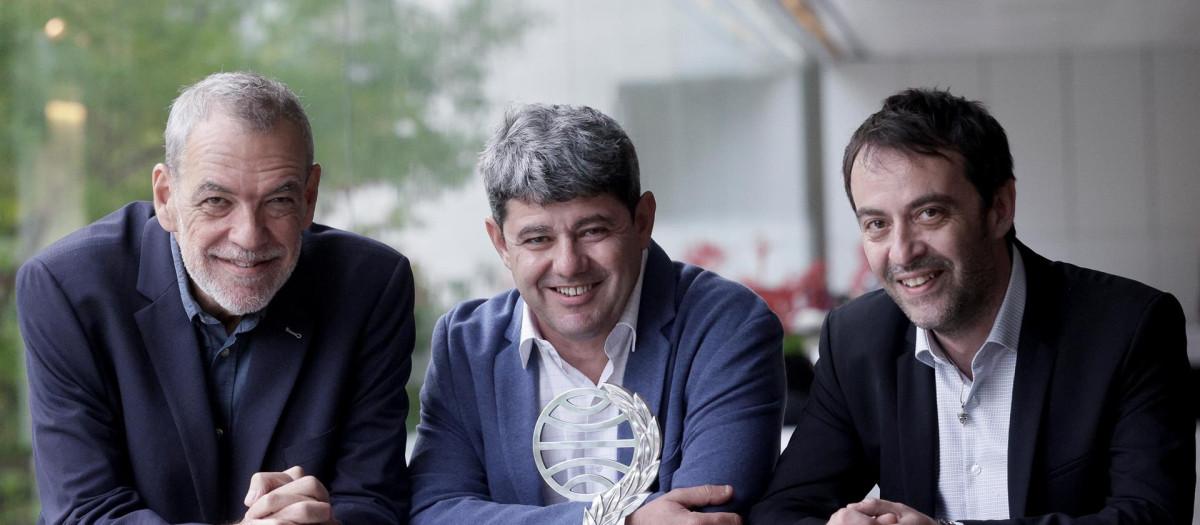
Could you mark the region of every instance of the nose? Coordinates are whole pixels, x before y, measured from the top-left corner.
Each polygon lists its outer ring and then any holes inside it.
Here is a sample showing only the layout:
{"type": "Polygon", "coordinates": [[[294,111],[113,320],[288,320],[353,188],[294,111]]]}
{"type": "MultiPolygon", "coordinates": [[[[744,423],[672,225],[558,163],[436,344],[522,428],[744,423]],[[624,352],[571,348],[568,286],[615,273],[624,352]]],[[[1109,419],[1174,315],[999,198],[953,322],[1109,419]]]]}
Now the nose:
{"type": "Polygon", "coordinates": [[[568,276],[577,275],[586,271],[588,267],[589,261],[584,244],[573,239],[569,238],[557,244],[554,262],[554,268],[556,273],[561,276],[568,276]]]}
{"type": "Polygon", "coordinates": [[[919,231],[907,223],[899,223],[894,227],[889,248],[889,262],[894,265],[906,266],[924,255],[926,247],[919,231]]]}
{"type": "Polygon", "coordinates": [[[267,237],[266,222],[260,215],[259,210],[252,206],[243,205],[237,207],[230,218],[231,222],[229,230],[229,241],[247,250],[253,250],[260,247],[267,237]]]}

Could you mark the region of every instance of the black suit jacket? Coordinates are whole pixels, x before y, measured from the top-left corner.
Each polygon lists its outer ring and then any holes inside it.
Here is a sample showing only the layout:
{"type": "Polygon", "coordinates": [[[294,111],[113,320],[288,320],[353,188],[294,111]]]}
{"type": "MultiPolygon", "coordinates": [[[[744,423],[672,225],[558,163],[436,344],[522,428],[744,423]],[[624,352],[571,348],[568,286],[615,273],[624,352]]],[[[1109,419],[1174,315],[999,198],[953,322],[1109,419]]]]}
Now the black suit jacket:
{"type": "MultiPolygon", "coordinates": [[[[1008,484],[1010,515],[1018,518],[998,523],[1058,524],[1077,523],[1190,524],[1195,487],[1195,428],[1185,400],[1188,365],[1182,308],[1174,297],[1131,280],[1044,259],[1017,242],[1027,271],[1027,299],[1021,328],[1008,438],[1008,484]]],[[[885,292],[875,291],[830,312],[823,327],[815,379],[809,401],[762,501],[753,509],[749,521],[754,524],[824,523],[838,508],[862,498],[874,484],[880,485],[880,498],[902,503],[933,517],[936,498],[939,442],[933,369],[916,360],[914,353],[915,328],[885,292]]]]}
{"type": "Polygon", "coordinates": [[[404,459],[407,379],[414,340],[412,275],[406,258],[378,242],[316,224],[305,231],[301,255],[293,274],[271,302],[247,349],[250,362],[233,425],[223,438],[231,441],[232,470],[226,484],[218,477],[218,447],[197,334],[183,307],[167,234],[160,226],[149,202],[128,205],[51,246],[22,265],[17,278],[18,316],[27,351],[34,456],[44,523],[220,523],[240,520],[246,509],[241,502],[254,472],[280,471],[298,464],[328,487],[336,516],[345,523],[404,523],[409,509],[408,477],[404,459]]]}

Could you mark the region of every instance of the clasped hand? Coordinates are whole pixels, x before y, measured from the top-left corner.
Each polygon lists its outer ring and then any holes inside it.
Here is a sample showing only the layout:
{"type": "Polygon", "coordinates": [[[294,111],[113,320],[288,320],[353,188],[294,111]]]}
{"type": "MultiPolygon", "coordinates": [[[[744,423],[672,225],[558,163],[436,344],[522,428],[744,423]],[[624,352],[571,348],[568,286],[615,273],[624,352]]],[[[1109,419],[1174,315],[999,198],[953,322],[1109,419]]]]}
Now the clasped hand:
{"type": "Polygon", "coordinates": [[[933,519],[913,509],[902,504],[875,498],[866,498],[861,502],[849,504],[832,515],[827,525],[938,525],[933,519]]]}
{"type": "Polygon", "coordinates": [[[283,472],[265,472],[254,474],[244,501],[248,509],[241,524],[245,525],[288,524],[312,524],[339,525],[338,521],[334,518],[328,492],[322,483],[312,476],[306,476],[301,467],[295,466],[283,472]]]}

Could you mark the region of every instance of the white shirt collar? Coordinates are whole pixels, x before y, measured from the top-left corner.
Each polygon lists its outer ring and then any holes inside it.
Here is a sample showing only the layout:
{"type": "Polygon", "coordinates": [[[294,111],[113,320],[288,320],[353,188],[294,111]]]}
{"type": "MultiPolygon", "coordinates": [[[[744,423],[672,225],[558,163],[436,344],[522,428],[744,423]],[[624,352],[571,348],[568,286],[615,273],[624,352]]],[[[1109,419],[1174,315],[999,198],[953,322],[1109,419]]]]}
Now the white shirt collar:
{"type": "MultiPolygon", "coordinates": [[[[611,361],[619,352],[632,352],[636,346],[636,333],[644,275],[648,257],[648,250],[643,249],[641,267],[638,279],[621,316],[607,338],[604,346],[605,352],[611,361]]],[[[557,357],[557,353],[549,342],[544,339],[534,321],[534,316],[523,299],[520,300],[522,321],[520,336],[519,353],[523,369],[527,366],[535,343],[542,345],[551,350],[551,355],[557,357]]]]}
{"type": "MultiPolygon", "coordinates": [[[[1017,352],[1026,297],[1026,275],[1022,257],[1018,248],[1013,246],[1012,251],[1013,257],[1010,278],[1002,304],[984,345],[985,347],[993,343],[1012,352],[1017,352]]],[[[921,362],[933,368],[935,360],[945,360],[942,350],[936,344],[932,344],[927,329],[917,327],[915,346],[915,357],[921,362]]]]}

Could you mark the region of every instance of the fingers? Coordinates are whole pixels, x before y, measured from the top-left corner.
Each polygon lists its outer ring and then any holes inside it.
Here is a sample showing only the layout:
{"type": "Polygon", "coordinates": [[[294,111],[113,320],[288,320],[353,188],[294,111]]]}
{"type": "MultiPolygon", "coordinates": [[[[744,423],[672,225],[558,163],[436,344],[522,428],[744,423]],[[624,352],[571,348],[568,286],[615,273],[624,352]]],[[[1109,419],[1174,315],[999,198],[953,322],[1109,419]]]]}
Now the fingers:
{"type": "MultiPolygon", "coordinates": [[[[827,525],[878,525],[885,522],[880,522],[867,515],[857,511],[852,508],[848,507],[839,510],[830,517],[827,525]]],[[[884,525],[891,525],[896,522],[893,523],[884,525]]]]}
{"type": "Polygon", "coordinates": [[[876,516],[876,522],[885,525],[893,525],[902,523],[909,524],[932,524],[933,520],[920,512],[900,503],[874,498],[866,498],[862,502],[849,504],[846,509],[870,516],[876,516]]]}
{"type": "Polygon", "coordinates": [[[722,504],[729,501],[733,493],[732,487],[725,485],[702,485],[693,487],[677,488],[644,505],[628,517],[625,523],[629,525],[742,525],[742,520],[738,515],[731,513],[705,513],[693,512],[689,509],[722,504]]]}
{"type": "Polygon", "coordinates": [[[742,525],[742,519],[737,514],[729,513],[692,513],[686,517],[689,519],[685,522],[691,525],[742,525]]]}
{"type": "MultiPolygon", "coordinates": [[[[329,495],[325,487],[314,476],[303,476],[274,489],[261,496],[251,505],[246,514],[247,518],[255,519],[270,516],[296,504],[308,502],[319,503],[328,508],[329,495]]],[[[319,514],[325,512],[319,508],[309,508],[312,506],[302,506],[291,511],[306,516],[319,514]]],[[[295,472],[291,468],[286,474],[302,474],[302,471],[295,472]]],[[[282,519],[291,519],[284,516],[278,516],[282,519]]]]}
{"type": "Polygon", "coordinates": [[[303,501],[289,505],[275,513],[270,517],[287,522],[299,524],[319,524],[331,521],[332,517],[332,509],[329,503],[325,502],[309,501],[303,501]]]}
{"type": "Polygon", "coordinates": [[[268,493],[293,481],[297,478],[294,471],[298,471],[302,477],[303,473],[302,469],[299,466],[289,469],[284,472],[263,472],[257,473],[252,476],[248,490],[244,500],[244,504],[249,507],[255,504],[261,496],[268,493]]]}
{"type": "Polygon", "coordinates": [[[875,517],[876,521],[881,525],[895,525],[899,524],[899,519],[897,515],[892,513],[886,513],[875,517]]]}
{"type": "Polygon", "coordinates": [[[866,498],[860,502],[849,504],[847,507],[867,515],[876,516],[887,513],[900,514],[901,508],[908,509],[902,505],[889,501],[876,498],[866,498]]]}
{"type": "Polygon", "coordinates": [[[732,498],[733,492],[732,486],[726,485],[702,485],[693,487],[677,488],[663,495],[659,498],[676,502],[687,508],[696,508],[724,504],[732,498]]]}

